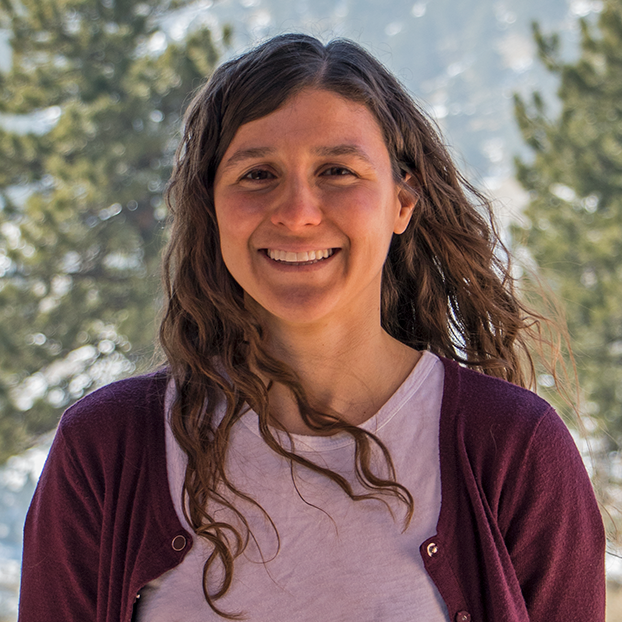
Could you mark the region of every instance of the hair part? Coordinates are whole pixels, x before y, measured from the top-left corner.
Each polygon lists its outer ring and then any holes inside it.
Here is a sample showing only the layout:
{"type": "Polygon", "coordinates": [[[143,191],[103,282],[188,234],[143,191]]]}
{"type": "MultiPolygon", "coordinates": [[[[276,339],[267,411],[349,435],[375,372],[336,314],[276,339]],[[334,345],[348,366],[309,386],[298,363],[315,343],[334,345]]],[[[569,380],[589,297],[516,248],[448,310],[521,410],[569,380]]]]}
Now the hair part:
{"type": "Polygon", "coordinates": [[[395,178],[419,200],[406,231],[392,239],[382,278],[382,327],[393,337],[417,350],[426,350],[524,386],[533,381],[534,367],[528,350],[529,327],[540,319],[526,310],[516,296],[508,265],[497,254],[504,248],[494,228],[490,204],[457,171],[434,126],[391,73],[357,44],[340,38],[325,45],[308,35],[281,35],[220,66],[190,103],[166,198],[172,218],[170,241],[164,259],[164,285],[168,301],[159,336],[178,392],[172,415],[173,433],[188,459],[182,503],[194,532],[215,547],[204,567],[204,594],[210,608],[226,619],[240,616],[219,610],[216,602],[231,586],[234,559],[246,546],[251,528],[228,496],[218,493],[220,483],[235,497],[257,504],[228,480],[225,464],[231,428],[249,406],[258,414],[262,438],[273,451],[290,461],[293,479],[298,466],[313,470],[334,481],[352,500],[396,498],[407,506],[405,529],[414,511],[410,492],[397,481],[390,453],[375,435],[343,421],[337,413],[320,412],[310,404],[302,382],[290,368],[267,352],[260,322],[244,304],[243,291],[228,272],[221,255],[213,189],[217,168],[240,126],[270,114],[305,89],[324,89],[367,107],[379,123],[391,160],[395,178]],[[290,435],[291,451],[282,446],[270,430],[269,389],[275,381],[290,389],[305,424],[317,432],[346,432],[356,440],[356,479],[366,492],[358,495],[345,478],[296,454],[290,435]],[[244,536],[231,526],[217,522],[209,511],[215,501],[234,511],[246,529],[244,536]],[[208,590],[208,570],[219,561],[225,569],[224,581],[216,590],[208,590]],[[388,467],[386,477],[374,472],[372,454],[378,449],[388,467]],[[217,422],[216,407],[224,403],[224,417],[217,422]],[[256,370],[271,381],[266,387],[256,370]]]}

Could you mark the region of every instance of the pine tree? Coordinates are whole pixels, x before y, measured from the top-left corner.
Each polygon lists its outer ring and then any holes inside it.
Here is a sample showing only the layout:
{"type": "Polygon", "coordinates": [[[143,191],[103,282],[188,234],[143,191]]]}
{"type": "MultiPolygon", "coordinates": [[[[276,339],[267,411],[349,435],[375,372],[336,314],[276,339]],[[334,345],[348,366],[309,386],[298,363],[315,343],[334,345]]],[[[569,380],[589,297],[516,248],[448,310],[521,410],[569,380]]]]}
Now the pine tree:
{"type": "MultiPolygon", "coordinates": [[[[514,229],[515,240],[524,237],[526,247],[538,266],[541,275],[564,305],[584,403],[585,421],[595,421],[606,433],[601,439],[603,455],[622,447],[622,0],[606,0],[597,25],[581,21],[581,46],[578,61],[564,62],[561,58],[559,36],[544,36],[536,26],[535,35],[541,60],[559,79],[560,113],[551,119],[542,98],[536,92],[529,103],[516,97],[516,113],[522,134],[533,155],[530,162],[517,161],[517,178],[529,192],[530,201],[525,213],[528,224],[524,230],[514,229]]],[[[551,385],[550,379],[544,378],[543,385],[551,385]]]]}
{"type": "Polygon", "coordinates": [[[181,43],[167,39],[162,26],[173,11],[186,3],[156,0],[0,0],[0,27],[11,31],[12,68],[0,77],[0,206],[0,460],[7,457],[55,426],[62,408],[93,388],[134,370],[153,353],[159,279],[159,259],[166,213],[161,194],[169,175],[183,108],[189,94],[213,70],[218,51],[207,28],[194,29],[181,43]],[[17,123],[27,118],[26,130],[17,123]]]}

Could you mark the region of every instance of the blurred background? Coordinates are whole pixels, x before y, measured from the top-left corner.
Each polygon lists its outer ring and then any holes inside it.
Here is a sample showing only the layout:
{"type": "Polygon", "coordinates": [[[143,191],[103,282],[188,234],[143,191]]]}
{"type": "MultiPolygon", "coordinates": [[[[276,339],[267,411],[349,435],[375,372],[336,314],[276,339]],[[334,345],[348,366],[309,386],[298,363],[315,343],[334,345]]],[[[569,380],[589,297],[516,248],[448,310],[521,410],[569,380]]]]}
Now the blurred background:
{"type": "Polygon", "coordinates": [[[268,36],[299,30],[327,40],[339,36],[351,37],[372,52],[399,77],[439,126],[465,176],[492,197],[505,240],[515,256],[514,271],[528,299],[545,313],[552,311],[543,298],[529,294],[538,282],[562,302],[577,367],[581,422],[559,395],[554,376],[541,370],[537,390],[556,405],[572,429],[599,496],[608,531],[609,621],[622,621],[621,504],[622,444],[622,0],[363,0],[1,0],[0,5],[0,622],[16,621],[23,520],[60,415],[67,406],[99,385],[152,367],[159,307],[159,254],[165,238],[166,211],[162,199],[180,129],[180,119],[189,96],[218,63],[268,36]]]}

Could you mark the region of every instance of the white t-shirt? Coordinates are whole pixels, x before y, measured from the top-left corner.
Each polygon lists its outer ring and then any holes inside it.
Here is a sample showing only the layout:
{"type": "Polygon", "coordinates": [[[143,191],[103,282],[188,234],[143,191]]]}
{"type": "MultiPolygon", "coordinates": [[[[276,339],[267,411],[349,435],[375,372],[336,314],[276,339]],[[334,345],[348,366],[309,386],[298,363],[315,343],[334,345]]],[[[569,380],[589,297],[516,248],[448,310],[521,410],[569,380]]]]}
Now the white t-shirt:
{"type": "MultiPolygon", "coordinates": [[[[226,469],[233,484],[256,500],[273,520],[280,537],[280,549],[273,529],[259,509],[236,498],[235,505],[249,521],[253,534],[244,553],[234,560],[233,583],[226,595],[215,603],[227,613],[243,613],[252,622],[382,622],[448,622],[447,608],[425,569],[418,549],[423,541],[436,533],[441,499],[439,448],[439,427],[444,371],[440,359],[426,351],[406,380],[378,412],[360,426],[378,436],[389,449],[399,482],[408,488],[414,499],[414,517],[404,533],[405,505],[393,497],[385,496],[394,516],[381,501],[372,500],[352,501],[336,483],[304,467],[295,467],[293,477],[289,462],[271,450],[260,437],[257,414],[249,410],[232,429],[226,469]]],[[[208,607],[202,591],[203,567],[212,547],[203,539],[195,537],[193,546],[182,563],[143,588],[138,608],[138,622],[203,622],[223,620],[208,607]]],[[[295,452],[346,477],[356,491],[364,492],[354,475],[354,440],[344,432],[329,437],[292,435],[295,452]]],[[[176,511],[184,527],[192,532],[183,515],[180,500],[187,460],[167,424],[167,463],[169,483],[176,511]]],[[[231,511],[212,504],[209,513],[216,519],[236,525],[244,533],[231,511]]],[[[222,574],[210,572],[212,589],[219,584],[222,574]]],[[[287,447],[286,435],[273,431],[287,447]]],[[[173,403],[169,390],[167,404],[173,403]]]]}

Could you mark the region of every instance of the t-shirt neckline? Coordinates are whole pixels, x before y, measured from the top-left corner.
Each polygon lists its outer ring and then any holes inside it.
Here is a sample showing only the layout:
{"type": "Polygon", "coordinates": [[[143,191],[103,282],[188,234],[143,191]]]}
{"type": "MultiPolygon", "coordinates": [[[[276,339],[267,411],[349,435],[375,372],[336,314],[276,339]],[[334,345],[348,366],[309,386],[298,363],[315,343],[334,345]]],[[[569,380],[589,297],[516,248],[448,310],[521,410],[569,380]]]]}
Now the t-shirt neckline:
{"type": "MultiPolygon", "coordinates": [[[[400,410],[404,404],[419,390],[430,373],[435,364],[439,360],[437,356],[425,350],[420,358],[404,381],[378,411],[358,427],[374,434],[378,433],[400,410]]],[[[353,437],[346,432],[340,432],[329,436],[306,435],[290,433],[296,452],[314,451],[313,452],[337,449],[355,443],[353,437]]],[[[257,412],[249,409],[239,420],[254,434],[261,437],[257,412]]],[[[281,430],[270,426],[270,430],[277,440],[285,447],[291,450],[287,434],[281,430]]]]}

